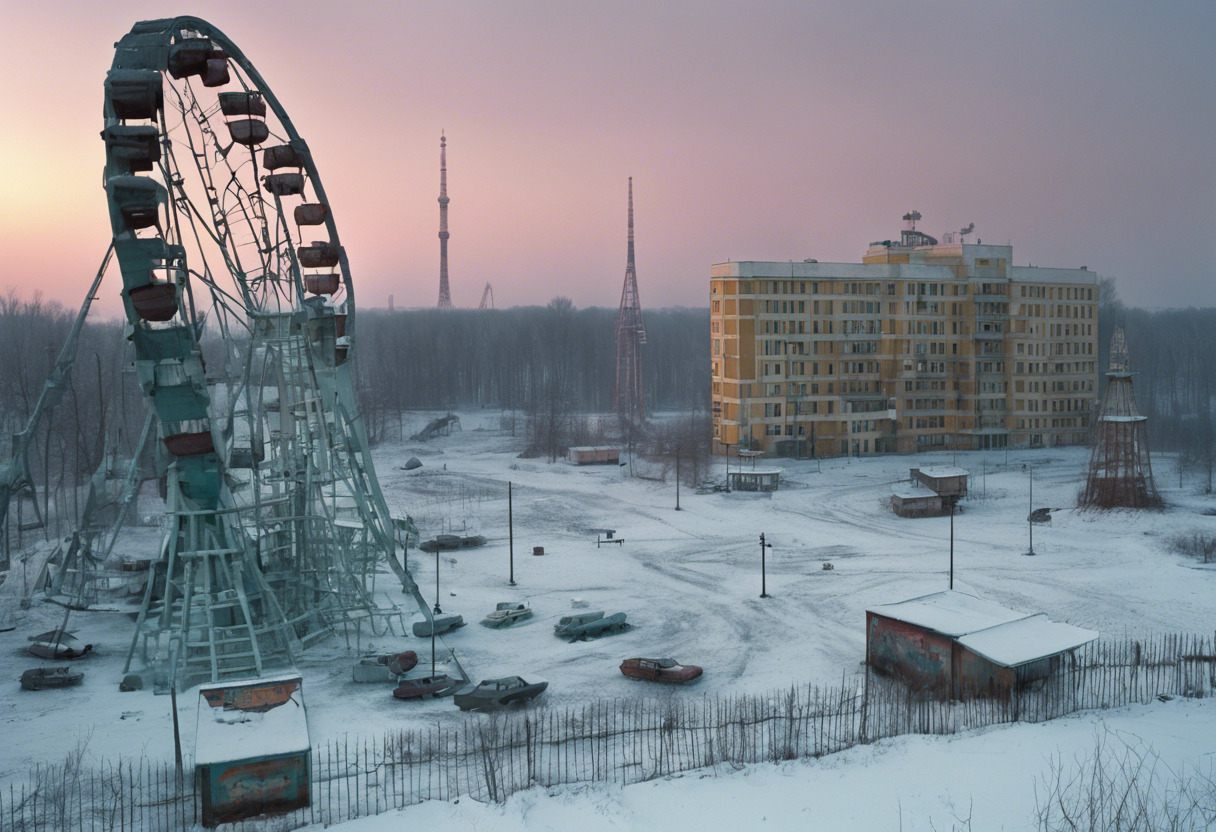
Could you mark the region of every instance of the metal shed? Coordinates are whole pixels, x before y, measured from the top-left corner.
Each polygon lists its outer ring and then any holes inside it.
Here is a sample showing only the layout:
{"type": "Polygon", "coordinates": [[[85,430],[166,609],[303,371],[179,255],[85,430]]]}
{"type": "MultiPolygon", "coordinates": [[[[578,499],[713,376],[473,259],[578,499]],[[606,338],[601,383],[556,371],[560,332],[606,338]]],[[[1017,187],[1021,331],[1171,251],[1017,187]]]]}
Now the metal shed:
{"type": "Polygon", "coordinates": [[[202,801],[202,824],[207,828],[253,816],[287,812],[310,805],[310,745],[301,676],[288,676],[203,686],[199,690],[195,753],[195,769],[202,801]]]}
{"type": "Polygon", "coordinates": [[[577,465],[600,464],[619,464],[620,450],[614,447],[602,446],[581,446],[568,448],[568,460],[577,465]]]}
{"type": "Polygon", "coordinates": [[[967,486],[969,471],[963,468],[948,466],[929,466],[910,469],[910,478],[912,482],[920,484],[944,498],[953,498],[957,500],[967,495],[967,486]]]}
{"type": "Polygon", "coordinates": [[[919,486],[900,485],[893,490],[891,500],[892,510],[898,515],[904,517],[925,517],[938,516],[949,513],[949,508],[943,504],[942,497],[929,489],[919,486]]]}
{"type": "Polygon", "coordinates": [[[1045,614],[1031,614],[1012,610],[969,594],[950,590],[867,610],[867,662],[872,669],[901,680],[914,689],[928,691],[942,699],[959,699],[1004,695],[1014,688],[1048,677],[1058,667],[1063,655],[1098,638],[1098,632],[1050,620],[1045,614]]]}

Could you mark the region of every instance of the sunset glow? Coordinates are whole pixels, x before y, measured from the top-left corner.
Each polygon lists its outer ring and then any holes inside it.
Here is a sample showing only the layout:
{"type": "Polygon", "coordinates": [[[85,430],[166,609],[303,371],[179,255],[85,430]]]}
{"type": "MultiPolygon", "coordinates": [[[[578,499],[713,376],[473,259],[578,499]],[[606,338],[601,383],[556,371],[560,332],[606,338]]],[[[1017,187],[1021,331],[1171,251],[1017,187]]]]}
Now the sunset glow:
{"type": "MultiPolygon", "coordinates": [[[[294,5],[291,12],[235,2],[164,10],[126,3],[6,4],[2,35],[10,76],[0,95],[6,117],[0,131],[0,228],[7,260],[0,290],[39,291],[76,307],[109,239],[101,181],[101,85],[117,39],[137,20],[181,12],[204,16],[229,34],[266,78],[314,150],[365,306],[433,306],[438,283],[438,137],[448,133],[452,293],[455,306],[475,306],[489,280],[499,306],[538,304],[563,294],[579,305],[615,306],[625,262],[626,179],[635,177],[638,280],[644,305],[706,305],[710,264],[731,259],[858,261],[868,241],[896,234],[901,213],[918,207],[933,234],[976,223],[979,238],[1015,244],[1021,262],[1081,267],[1116,277],[1124,300],[1149,307],[1211,304],[1216,247],[1209,229],[1216,204],[1208,145],[1213,128],[1212,8],[1162,7],[1150,15],[1112,4],[920,6],[785,3],[465,4],[439,7],[294,5]]],[[[118,312],[116,284],[103,292],[102,313],[118,312]]]]}

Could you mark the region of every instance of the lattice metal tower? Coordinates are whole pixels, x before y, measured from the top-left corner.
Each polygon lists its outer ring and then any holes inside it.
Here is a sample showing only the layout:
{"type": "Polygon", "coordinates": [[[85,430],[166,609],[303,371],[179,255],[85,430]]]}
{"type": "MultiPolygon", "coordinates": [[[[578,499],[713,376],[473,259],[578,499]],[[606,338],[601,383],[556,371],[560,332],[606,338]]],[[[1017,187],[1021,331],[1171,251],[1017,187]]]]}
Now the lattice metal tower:
{"type": "Polygon", "coordinates": [[[448,309],[452,307],[449,284],[448,269],[448,257],[447,250],[449,237],[447,212],[450,200],[447,194],[446,165],[446,137],[441,130],[441,188],[438,200],[440,207],[440,229],[438,235],[440,242],[440,284],[438,302],[438,308],[448,309]]]}
{"type": "Polygon", "coordinates": [[[1112,508],[1156,508],[1163,504],[1154,482],[1147,439],[1147,418],[1138,413],[1134,395],[1128,351],[1122,324],[1116,327],[1112,338],[1107,388],[1102,404],[1087,482],[1080,501],[1081,506],[1105,509],[1112,508]]]}
{"type": "Polygon", "coordinates": [[[617,323],[617,354],[614,408],[621,418],[630,422],[641,422],[644,418],[644,404],[641,367],[641,346],[646,343],[646,335],[640,303],[635,265],[634,222],[632,181],[629,177],[627,264],[617,323]]]}

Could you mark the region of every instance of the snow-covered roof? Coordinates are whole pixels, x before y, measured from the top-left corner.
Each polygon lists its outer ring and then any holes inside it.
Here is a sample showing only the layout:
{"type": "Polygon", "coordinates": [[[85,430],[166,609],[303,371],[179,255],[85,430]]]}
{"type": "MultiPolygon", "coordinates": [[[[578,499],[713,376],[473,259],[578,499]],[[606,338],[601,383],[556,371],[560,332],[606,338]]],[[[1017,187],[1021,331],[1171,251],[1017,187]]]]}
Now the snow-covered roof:
{"type": "Polygon", "coordinates": [[[902,500],[934,498],[939,496],[936,492],[919,484],[912,485],[904,484],[898,484],[892,490],[894,495],[902,500]]]}
{"type": "Polygon", "coordinates": [[[772,476],[781,474],[781,469],[746,468],[742,470],[732,470],[729,476],[772,476]]]}
{"type": "Polygon", "coordinates": [[[620,448],[613,446],[578,446],[568,448],[568,452],[588,452],[611,451],[619,452],[620,448]]]}
{"type": "Polygon", "coordinates": [[[869,612],[928,629],[952,637],[956,637],[1028,617],[1028,613],[1013,611],[994,603],[963,592],[948,590],[897,603],[878,606],[868,609],[869,612]]]}
{"type": "Polygon", "coordinates": [[[931,466],[919,468],[921,474],[927,477],[936,479],[963,476],[969,476],[969,471],[960,467],[946,466],[931,466]]]}
{"type": "Polygon", "coordinates": [[[310,747],[301,676],[295,675],[200,687],[194,760],[197,766],[308,751],[310,747]],[[233,704],[223,704],[233,693],[238,704],[244,697],[251,701],[256,710],[233,704]]]}
{"type": "Polygon", "coordinates": [[[1063,623],[1051,621],[1044,613],[1032,616],[958,637],[958,642],[973,652],[998,665],[1012,667],[1073,649],[1098,639],[1099,632],[1063,623]]]}

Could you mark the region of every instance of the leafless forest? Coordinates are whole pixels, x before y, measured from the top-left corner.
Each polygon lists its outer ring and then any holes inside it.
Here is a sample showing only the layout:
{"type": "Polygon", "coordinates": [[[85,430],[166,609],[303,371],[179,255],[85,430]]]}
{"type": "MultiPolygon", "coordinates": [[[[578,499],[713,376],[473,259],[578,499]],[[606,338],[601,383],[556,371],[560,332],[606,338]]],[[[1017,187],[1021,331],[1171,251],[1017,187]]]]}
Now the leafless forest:
{"type": "MultiPolygon", "coordinates": [[[[545,306],[492,310],[360,311],[358,382],[372,441],[408,438],[410,411],[477,406],[504,411],[504,426],[518,429],[536,455],[554,457],[567,445],[589,443],[616,429],[610,422],[586,416],[613,410],[616,309],[577,309],[562,297],[545,306]]],[[[1216,377],[1216,309],[1148,310],[1123,307],[1109,282],[1103,288],[1100,366],[1104,368],[1110,332],[1117,321],[1125,322],[1141,411],[1150,417],[1150,440],[1155,450],[1180,453],[1185,471],[1211,488],[1216,458],[1216,428],[1211,411],[1216,377]]],[[[103,462],[107,449],[121,458],[135,449],[146,408],[130,365],[131,356],[120,321],[99,321],[86,324],[63,398],[37,431],[31,457],[34,479],[49,498],[50,515],[65,523],[80,512],[81,487],[103,462]]],[[[685,478],[697,477],[702,448],[690,447],[699,432],[708,446],[709,341],[707,309],[652,310],[646,314],[645,393],[647,411],[676,411],[689,415],[644,437],[625,437],[670,464],[679,445],[685,453],[685,478]]],[[[0,299],[0,432],[7,438],[24,428],[72,324],[76,311],[12,292],[0,299]]],[[[222,368],[218,354],[207,366],[222,368]]],[[[7,459],[9,442],[0,449],[7,459]]]]}

